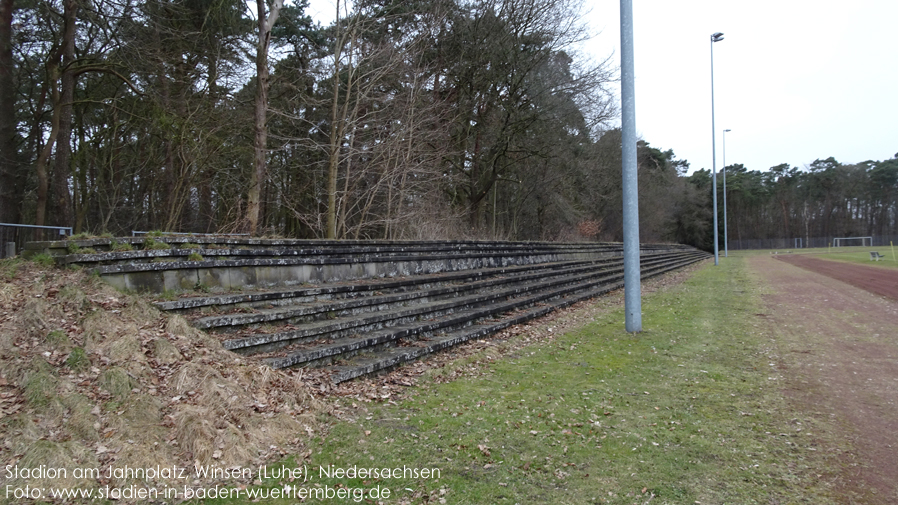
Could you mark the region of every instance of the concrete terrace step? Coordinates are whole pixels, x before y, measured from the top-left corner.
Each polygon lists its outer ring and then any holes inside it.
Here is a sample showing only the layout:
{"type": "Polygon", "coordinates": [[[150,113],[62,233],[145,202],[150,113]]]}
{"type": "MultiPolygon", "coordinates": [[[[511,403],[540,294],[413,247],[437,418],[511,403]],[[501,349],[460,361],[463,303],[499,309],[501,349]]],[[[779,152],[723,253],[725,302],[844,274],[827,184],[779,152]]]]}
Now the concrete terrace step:
{"type": "Polygon", "coordinates": [[[502,272],[476,278],[469,274],[463,275],[431,276],[426,284],[418,284],[416,290],[398,289],[392,293],[380,283],[370,285],[376,289],[375,294],[369,291],[369,296],[357,296],[350,298],[332,298],[328,300],[300,301],[294,304],[280,303],[274,307],[258,309],[252,312],[201,317],[191,323],[198,328],[207,329],[264,323],[325,314],[331,317],[339,316],[344,310],[354,314],[380,309],[391,304],[408,303],[420,300],[427,301],[456,297],[462,294],[486,289],[497,286],[574,274],[586,275],[596,270],[614,265],[620,267],[621,259],[613,258],[596,262],[569,264],[557,264],[545,265],[554,268],[508,269],[501,269],[502,272]]]}
{"type": "MultiPolygon", "coordinates": [[[[323,300],[310,300],[306,298],[291,298],[297,303],[287,303],[284,298],[279,299],[277,305],[266,308],[252,310],[244,307],[242,313],[207,316],[194,319],[191,324],[202,329],[222,328],[258,324],[300,318],[311,318],[324,315],[331,319],[339,317],[384,309],[393,303],[407,305],[419,301],[433,301],[449,298],[498,286],[538,280],[545,280],[563,275],[590,275],[610,267],[622,269],[622,258],[611,258],[597,261],[542,265],[538,267],[497,269],[489,273],[481,271],[477,277],[470,274],[457,274],[429,276],[426,283],[412,285],[407,281],[402,283],[405,288],[391,294],[391,286],[400,283],[390,282],[368,284],[368,296],[356,296],[350,299],[330,295],[323,300]],[[413,292],[409,288],[419,288],[413,292]],[[376,295],[370,293],[375,289],[376,295]]],[[[170,307],[190,305],[195,306],[197,302],[185,300],[181,303],[164,302],[157,305],[170,307]]],[[[658,261],[663,258],[654,254],[645,257],[646,261],[658,261]]],[[[220,297],[212,297],[199,303],[207,304],[211,301],[220,301],[220,297]]],[[[293,295],[305,294],[300,290],[289,293],[293,295]]]]}
{"type": "MultiPolygon", "coordinates": [[[[188,297],[170,301],[157,302],[156,306],[161,310],[172,311],[186,311],[207,307],[227,308],[232,306],[251,307],[260,307],[312,302],[372,295],[374,293],[402,292],[440,284],[470,282],[502,275],[511,275],[521,272],[533,272],[593,263],[587,260],[533,265],[478,269],[447,273],[428,274],[388,279],[381,278],[356,280],[310,287],[283,289],[222,295],[188,297]]],[[[616,261],[612,258],[603,261],[616,261]]]]}
{"type": "MultiPolygon", "coordinates": [[[[241,290],[365,278],[386,277],[581,260],[591,260],[622,255],[622,245],[615,243],[585,243],[563,244],[550,243],[412,241],[404,242],[289,240],[162,236],[118,239],[100,239],[30,243],[26,245],[26,254],[49,253],[55,255],[60,263],[90,268],[119,289],[160,293],[168,291],[190,290],[199,287],[216,290],[241,290]],[[132,247],[147,247],[152,241],[167,248],[124,251],[113,251],[116,245],[126,243],[132,247]],[[190,255],[197,253],[203,258],[198,260],[190,255]]],[[[667,244],[653,245],[642,246],[643,253],[684,250],[684,246],[667,244]]]]}
{"type": "MultiPolygon", "coordinates": [[[[516,250],[525,252],[570,250],[621,249],[621,243],[569,243],[482,241],[400,241],[348,240],[336,241],[324,240],[235,238],[226,236],[182,236],[162,235],[154,236],[30,242],[24,247],[28,254],[46,253],[56,256],[71,255],[73,250],[91,249],[97,254],[109,252],[117,245],[126,245],[134,249],[145,249],[149,243],[165,243],[170,249],[203,250],[215,253],[234,251],[241,255],[253,254],[247,251],[258,251],[261,256],[266,251],[303,251],[295,254],[358,254],[397,251],[417,252],[424,251],[451,251],[516,250]]],[[[642,244],[642,251],[687,247],[675,244],[642,244]]],[[[140,252],[134,250],[121,252],[140,252]]]]}
{"type": "MultiPolygon", "coordinates": [[[[491,241],[348,241],[253,239],[243,237],[157,236],[29,243],[24,254],[50,253],[62,265],[78,265],[92,270],[119,289],[159,293],[183,290],[213,292],[155,303],[162,310],[180,313],[194,325],[215,335],[226,349],[255,356],[273,367],[322,367],[335,383],[385,369],[546,314],[554,310],[623,287],[622,243],[530,243],[491,241]]],[[[676,244],[642,244],[640,253],[643,279],[708,258],[709,254],[676,244]]]]}
{"type": "Polygon", "coordinates": [[[355,335],[330,341],[320,341],[299,350],[290,352],[282,356],[264,360],[274,368],[283,368],[311,362],[334,356],[346,357],[357,351],[365,349],[374,349],[385,344],[393,343],[402,339],[427,337],[430,333],[469,326],[476,321],[494,317],[565,295],[572,291],[580,291],[595,284],[616,285],[622,279],[622,275],[611,275],[595,283],[585,283],[572,288],[564,288],[506,301],[492,298],[488,304],[478,307],[453,312],[427,321],[400,325],[392,327],[388,330],[371,334],[355,335]]]}
{"type": "Polygon", "coordinates": [[[273,333],[258,334],[235,339],[225,340],[223,344],[225,348],[249,353],[258,352],[265,352],[299,342],[325,338],[336,338],[347,334],[376,330],[386,326],[400,325],[408,322],[434,318],[491,304],[504,299],[575,282],[573,278],[567,277],[560,280],[531,284],[521,284],[510,287],[457,297],[448,300],[426,301],[411,306],[399,305],[368,315],[350,315],[334,320],[317,321],[302,325],[300,328],[273,333]]]}
{"type": "MultiPolygon", "coordinates": [[[[180,260],[194,253],[220,261],[248,259],[272,259],[299,258],[322,264],[347,261],[340,256],[350,256],[356,262],[376,257],[461,256],[560,254],[592,253],[602,250],[614,252],[621,247],[617,244],[558,244],[536,243],[480,242],[392,242],[387,243],[367,242],[283,241],[226,240],[220,243],[196,242],[181,238],[155,238],[101,239],[43,242],[33,242],[26,245],[27,254],[45,252],[56,256],[60,263],[110,267],[103,272],[114,272],[117,264],[130,271],[159,269],[145,264],[158,259],[180,260]],[[112,249],[117,244],[145,248],[121,251],[112,249]],[[151,240],[155,246],[162,245],[162,249],[146,248],[151,240]]],[[[184,265],[166,265],[172,268],[186,267],[184,265]]]]}
{"type": "MultiPolygon", "coordinates": [[[[458,313],[459,322],[468,322],[474,319],[494,315],[548,299],[591,288],[598,284],[621,280],[623,275],[622,265],[615,265],[608,268],[598,269],[587,275],[578,273],[535,282],[530,278],[505,286],[453,298],[446,301],[426,301],[411,306],[405,305],[379,311],[372,315],[349,315],[333,320],[311,322],[298,328],[272,333],[257,334],[223,341],[226,348],[244,353],[267,352],[306,342],[340,338],[348,335],[379,330],[384,327],[399,326],[412,322],[442,318],[458,313]]],[[[660,268],[665,268],[674,259],[657,257],[644,263],[644,271],[648,273],[660,268]]],[[[420,331],[432,331],[432,327],[420,331]]]]}
{"type": "MultiPolygon", "coordinates": [[[[343,362],[326,368],[332,382],[337,383],[391,368],[398,365],[459,344],[469,340],[483,338],[514,325],[523,323],[578,302],[599,296],[623,287],[622,277],[609,282],[596,284],[590,289],[577,292],[564,297],[555,297],[550,301],[528,309],[505,313],[501,319],[489,321],[479,320],[469,325],[461,325],[454,329],[422,338],[405,345],[396,345],[369,353],[342,353],[350,358],[343,362]]],[[[297,353],[283,358],[266,360],[272,367],[291,366],[300,363],[302,359],[316,356],[310,352],[307,356],[297,353]]],[[[684,266],[700,259],[696,259],[678,264],[646,270],[641,276],[645,279],[684,266]]],[[[323,347],[314,351],[321,355],[328,354],[328,349],[323,347]]]]}
{"type": "Polygon", "coordinates": [[[610,256],[619,255],[615,250],[581,251],[572,250],[527,252],[515,251],[430,252],[417,254],[335,255],[307,257],[250,258],[239,259],[116,264],[95,267],[95,271],[113,284],[123,289],[158,291],[189,289],[199,286],[227,289],[234,289],[247,286],[272,286],[298,284],[309,282],[336,282],[341,280],[393,276],[421,275],[431,273],[566,261],[599,255],[610,256]]]}

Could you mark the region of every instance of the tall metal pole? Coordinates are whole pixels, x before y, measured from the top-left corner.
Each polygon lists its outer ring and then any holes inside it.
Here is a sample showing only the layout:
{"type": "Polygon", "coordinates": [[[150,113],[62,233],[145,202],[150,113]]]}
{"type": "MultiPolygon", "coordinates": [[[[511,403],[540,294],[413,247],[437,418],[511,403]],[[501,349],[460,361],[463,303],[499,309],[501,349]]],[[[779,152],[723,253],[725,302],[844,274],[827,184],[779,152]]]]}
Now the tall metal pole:
{"type": "Polygon", "coordinates": [[[722,158],[723,164],[722,172],[723,174],[723,214],[725,257],[728,257],[728,246],[727,223],[727,211],[726,194],[727,196],[726,188],[726,170],[725,155],[726,151],[725,144],[725,133],[732,131],[729,129],[725,129],[722,134],[723,140],[722,158]]]}
{"type": "Polygon", "coordinates": [[[637,143],[635,121],[635,85],[632,0],[620,0],[621,50],[622,142],[623,221],[624,251],[625,315],[625,329],[630,333],[642,331],[641,308],[639,223],[638,206],[637,143]]]}
{"type": "Polygon", "coordinates": [[[711,93],[712,127],[712,184],[713,206],[713,225],[714,247],[714,256],[715,266],[719,265],[718,225],[717,186],[716,155],[716,131],[714,111],[713,60],[713,47],[714,43],[723,39],[723,34],[718,32],[711,35],[711,93]]]}

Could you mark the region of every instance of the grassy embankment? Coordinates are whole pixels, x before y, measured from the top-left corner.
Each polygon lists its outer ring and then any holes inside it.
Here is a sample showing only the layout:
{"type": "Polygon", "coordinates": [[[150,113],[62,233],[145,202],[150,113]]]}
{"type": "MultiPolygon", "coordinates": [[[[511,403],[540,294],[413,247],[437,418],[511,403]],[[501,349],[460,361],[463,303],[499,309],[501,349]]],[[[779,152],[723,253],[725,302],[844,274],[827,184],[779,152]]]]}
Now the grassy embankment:
{"type": "MultiPolygon", "coordinates": [[[[454,365],[472,372],[469,377],[416,389],[403,401],[364,407],[348,400],[345,407],[357,413],[354,420],[337,422],[323,439],[316,441],[308,468],[313,478],[305,487],[338,486],[361,488],[387,487],[392,495],[383,503],[515,504],[540,503],[718,503],[830,503],[823,479],[824,451],[817,451],[817,422],[790,411],[782,392],[782,379],[771,365],[776,353],[757,314],[762,288],[755,283],[738,254],[721,262],[721,267],[701,267],[689,281],[647,296],[643,303],[645,333],[630,336],[622,330],[623,310],[613,309],[579,330],[494,361],[482,355],[454,365]],[[318,467],[343,469],[397,467],[438,469],[441,478],[380,480],[340,478],[320,479],[318,467]]],[[[284,486],[285,481],[266,481],[272,489],[284,486]]]]}

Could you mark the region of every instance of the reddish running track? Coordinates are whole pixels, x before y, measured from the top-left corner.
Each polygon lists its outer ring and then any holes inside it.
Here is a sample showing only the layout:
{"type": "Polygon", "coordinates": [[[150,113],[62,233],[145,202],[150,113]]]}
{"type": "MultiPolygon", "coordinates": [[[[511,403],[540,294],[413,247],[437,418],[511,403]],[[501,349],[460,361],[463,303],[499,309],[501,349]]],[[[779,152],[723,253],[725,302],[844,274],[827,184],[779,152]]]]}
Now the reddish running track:
{"type": "Polygon", "coordinates": [[[787,256],[779,255],[777,259],[849,284],[865,290],[898,301],[898,269],[884,268],[819,259],[806,255],[791,255],[787,256]]]}

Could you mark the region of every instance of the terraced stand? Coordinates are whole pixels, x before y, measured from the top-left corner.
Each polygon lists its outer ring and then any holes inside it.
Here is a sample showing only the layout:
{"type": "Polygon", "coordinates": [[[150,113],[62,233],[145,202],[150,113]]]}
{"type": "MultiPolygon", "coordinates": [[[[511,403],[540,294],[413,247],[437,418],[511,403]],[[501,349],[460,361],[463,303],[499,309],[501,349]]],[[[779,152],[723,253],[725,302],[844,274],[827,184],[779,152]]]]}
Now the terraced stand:
{"type": "MultiPolygon", "coordinates": [[[[623,287],[622,245],[485,242],[371,242],[275,241],[240,239],[217,240],[189,238],[162,239],[172,248],[118,252],[101,251],[112,246],[111,240],[72,245],[55,243],[33,244],[31,251],[56,252],[59,263],[86,265],[117,286],[155,290],[187,285],[193,280],[206,289],[234,290],[240,278],[247,282],[239,292],[187,297],[156,304],[162,310],[180,312],[194,324],[218,337],[224,347],[240,354],[256,355],[274,368],[302,366],[324,367],[334,383],[383,370],[469,340],[483,337],[585,299],[623,287]],[[199,252],[203,261],[166,261],[199,252]],[[95,250],[85,255],[81,251],[87,246],[95,250]]],[[[708,258],[707,254],[685,246],[643,245],[641,257],[642,277],[647,278],[708,258]]],[[[143,245],[142,239],[131,239],[131,245],[143,245]]]]}

